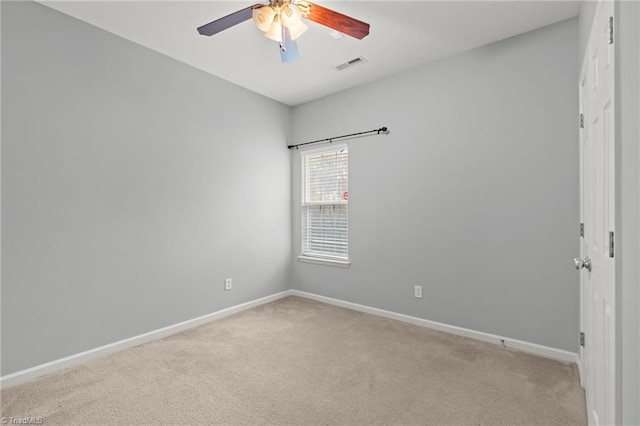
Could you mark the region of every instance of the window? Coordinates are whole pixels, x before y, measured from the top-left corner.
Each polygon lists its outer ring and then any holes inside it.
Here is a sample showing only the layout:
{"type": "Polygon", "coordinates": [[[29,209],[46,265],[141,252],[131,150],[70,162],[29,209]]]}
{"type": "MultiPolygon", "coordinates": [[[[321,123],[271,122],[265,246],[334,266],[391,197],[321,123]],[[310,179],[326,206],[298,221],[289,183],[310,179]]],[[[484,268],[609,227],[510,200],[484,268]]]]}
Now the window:
{"type": "Polygon", "coordinates": [[[302,258],[309,258],[322,259],[339,263],[348,264],[348,148],[343,145],[329,149],[309,151],[301,154],[302,185],[302,258]]]}

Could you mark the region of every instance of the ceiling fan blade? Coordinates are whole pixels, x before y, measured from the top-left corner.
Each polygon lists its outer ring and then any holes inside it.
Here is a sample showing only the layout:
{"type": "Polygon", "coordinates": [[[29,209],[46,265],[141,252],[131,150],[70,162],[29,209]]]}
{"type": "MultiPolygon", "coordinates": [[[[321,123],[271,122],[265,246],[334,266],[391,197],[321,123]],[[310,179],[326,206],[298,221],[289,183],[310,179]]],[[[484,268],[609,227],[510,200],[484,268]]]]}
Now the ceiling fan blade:
{"type": "Polygon", "coordinates": [[[226,16],[196,28],[201,35],[211,36],[229,28],[252,18],[252,14],[254,9],[265,6],[262,4],[256,4],[230,14],[226,16]]]}
{"type": "Polygon", "coordinates": [[[369,34],[370,25],[369,24],[332,10],[307,1],[310,7],[310,14],[305,18],[358,39],[362,39],[369,34]]]}
{"type": "Polygon", "coordinates": [[[284,28],[284,33],[283,42],[280,47],[281,62],[286,63],[292,63],[296,61],[299,57],[298,52],[297,45],[296,41],[292,40],[290,32],[288,28],[284,28]]]}

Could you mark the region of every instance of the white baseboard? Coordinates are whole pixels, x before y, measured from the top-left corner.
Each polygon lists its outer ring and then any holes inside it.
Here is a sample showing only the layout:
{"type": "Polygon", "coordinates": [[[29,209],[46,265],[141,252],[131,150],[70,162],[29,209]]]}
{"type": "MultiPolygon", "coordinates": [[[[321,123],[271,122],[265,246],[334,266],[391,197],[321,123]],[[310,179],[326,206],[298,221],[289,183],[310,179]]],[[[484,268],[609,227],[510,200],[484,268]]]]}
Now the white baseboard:
{"type": "Polygon", "coordinates": [[[454,326],[371,307],[296,290],[287,290],[279,293],[220,310],[209,314],[99,347],[0,377],[0,387],[4,388],[15,385],[116,352],[168,336],[233,314],[292,295],[314,300],[353,310],[397,320],[416,325],[499,345],[503,342],[505,346],[560,361],[577,363],[581,377],[582,371],[578,354],[532,343],[454,326]]]}
{"type": "Polygon", "coordinates": [[[244,303],[227,308],[202,316],[122,340],[83,352],[62,358],[30,368],[0,377],[0,387],[4,388],[26,382],[35,378],[86,362],[90,360],[168,336],[248,309],[286,297],[292,294],[292,290],[287,290],[282,292],[244,303]]]}
{"type": "Polygon", "coordinates": [[[537,344],[464,328],[397,313],[367,306],[305,292],[298,290],[291,290],[293,295],[326,303],[349,309],[397,320],[416,325],[470,338],[477,340],[504,346],[516,349],[533,354],[565,362],[577,363],[579,360],[577,353],[570,352],[537,344]]]}

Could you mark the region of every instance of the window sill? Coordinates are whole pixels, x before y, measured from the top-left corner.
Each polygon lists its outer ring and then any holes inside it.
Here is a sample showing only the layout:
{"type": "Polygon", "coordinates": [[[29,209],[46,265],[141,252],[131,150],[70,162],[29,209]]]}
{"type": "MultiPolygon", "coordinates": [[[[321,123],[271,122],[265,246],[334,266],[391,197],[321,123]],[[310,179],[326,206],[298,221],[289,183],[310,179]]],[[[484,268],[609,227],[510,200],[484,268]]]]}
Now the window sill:
{"type": "Polygon", "coordinates": [[[299,262],[315,264],[320,265],[329,266],[341,268],[350,268],[350,260],[338,260],[322,258],[313,257],[305,256],[298,256],[298,260],[299,262]]]}

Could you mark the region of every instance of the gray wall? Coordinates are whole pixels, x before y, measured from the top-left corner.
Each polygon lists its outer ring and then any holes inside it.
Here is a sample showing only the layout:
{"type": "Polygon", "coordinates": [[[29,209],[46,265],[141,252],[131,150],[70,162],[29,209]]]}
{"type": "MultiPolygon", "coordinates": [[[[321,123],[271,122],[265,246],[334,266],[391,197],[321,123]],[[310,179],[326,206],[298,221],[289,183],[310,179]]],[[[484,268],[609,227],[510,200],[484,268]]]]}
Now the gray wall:
{"type": "Polygon", "coordinates": [[[578,42],[579,58],[579,66],[581,68],[591,28],[597,5],[597,0],[583,0],[580,2],[579,21],[579,38],[578,42]]]}
{"type": "Polygon", "coordinates": [[[620,43],[618,93],[619,120],[618,161],[619,202],[617,206],[618,220],[617,228],[618,244],[621,249],[617,269],[619,280],[618,305],[621,309],[621,351],[622,369],[620,373],[622,380],[622,402],[624,424],[640,424],[640,279],[640,152],[639,148],[640,134],[639,128],[640,114],[639,104],[640,96],[640,68],[639,64],[640,40],[639,34],[640,22],[639,4],[635,2],[626,2],[620,5],[620,43]]]}
{"type": "Polygon", "coordinates": [[[619,238],[620,255],[617,267],[619,289],[618,302],[621,309],[621,358],[622,424],[640,425],[640,222],[640,25],[640,3],[633,1],[624,1],[619,3],[618,16],[618,99],[618,125],[619,131],[617,143],[618,155],[618,180],[617,231],[619,238]]]}
{"type": "MultiPolygon", "coordinates": [[[[579,220],[577,64],[578,22],[572,19],[294,108],[292,129],[295,141],[305,141],[388,125],[392,133],[350,142],[350,270],[295,262],[292,276],[294,288],[388,310],[576,352],[579,327],[579,280],[570,260],[579,252],[578,224],[579,220]],[[424,300],[413,299],[413,285],[424,285],[424,300]]],[[[299,180],[293,179],[294,252],[300,248],[299,180]]],[[[299,176],[299,152],[292,152],[292,176],[299,176]]]]}
{"type": "Polygon", "coordinates": [[[2,375],[288,289],[290,258],[290,173],[286,134],[291,109],[33,2],[2,2],[2,375]],[[223,279],[233,277],[234,290],[223,292],[223,279]]]}

